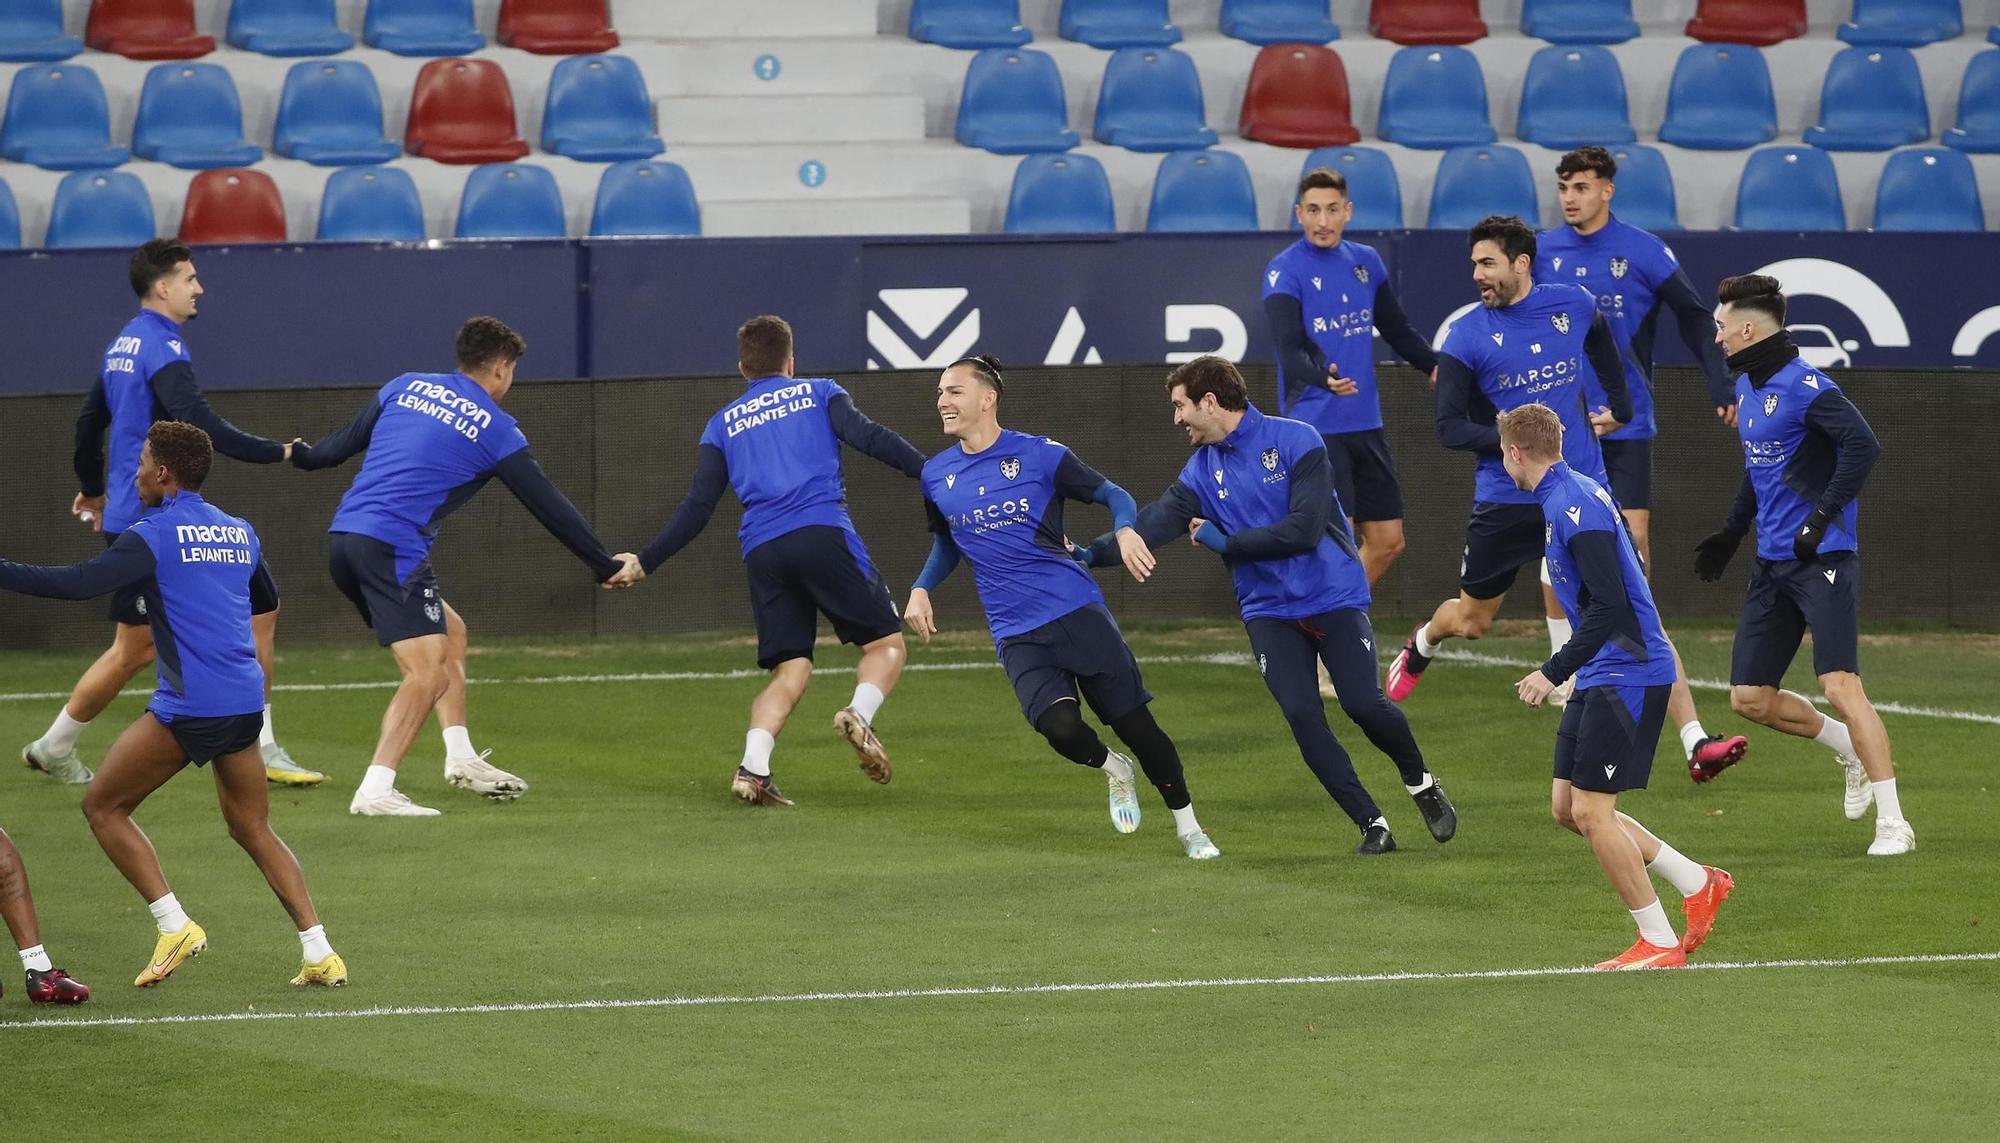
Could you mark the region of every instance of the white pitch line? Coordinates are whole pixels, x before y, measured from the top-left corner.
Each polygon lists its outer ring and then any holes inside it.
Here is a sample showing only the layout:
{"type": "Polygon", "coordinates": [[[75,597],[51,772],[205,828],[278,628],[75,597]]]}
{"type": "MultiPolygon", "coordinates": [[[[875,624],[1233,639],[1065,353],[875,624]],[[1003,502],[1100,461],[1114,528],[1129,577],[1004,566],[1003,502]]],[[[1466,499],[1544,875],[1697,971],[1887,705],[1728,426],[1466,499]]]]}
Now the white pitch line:
{"type": "MultiPolygon", "coordinates": [[[[555,685],[639,682],[721,681],[764,677],[766,673],[752,668],[721,671],[632,672],[468,679],[473,685],[555,685]]],[[[1878,712],[2000,725],[2000,715],[1878,700],[1874,704],[1878,712]]],[[[1163,655],[1138,657],[1142,665],[1194,664],[1249,667],[1254,661],[1245,652],[1219,652],[1201,655],[1163,655]]],[[[362,682],[277,684],[272,690],[283,693],[315,693],[396,689],[399,684],[395,679],[362,682]]],[[[1476,666],[1530,669],[1541,666],[1542,660],[1518,659],[1447,648],[1435,658],[1476,666]]],[[[903,668],[909,672],[939,672],[999,669],[995,660],[912,663],[903,668]]],[[[0,692],[0,702],[44,701],[68,698],[70,692],[0,692]]],[[[1690,678],[1691,688],[1727,693],[1731,686],[1721,679],[1690,678]]],[[[815,667],[816,675],[854,674],[854,667],[815,667]]],[[[121,697],[145,697],[153,692],[150,688],[121,691],[121,697]]],[[[1824,699],[1815,697],[1813,703],[1824,706],[1824,699]]]]}
{"type": "MultiPolygon", "coordinates": [[[[1507,969],[1095,982],[759,994],[425,1006],[388,1006],[341,1010],[188,1014],[159,1016],[55,1018],[0,1022],[0,1030],[125,1027],[279,1021],[535,1013],[950,998],[965,998],[1299,986],[1340,986],[1356,984],[1506,980],[1598,975],[1590,966],[1507,969]]],[[[2000,952],[1982,952],[1701,963],[1687,966],[1690,970],[1714,972],[1801,968],[1827,969],[2000,961],[2000,952]]]]}

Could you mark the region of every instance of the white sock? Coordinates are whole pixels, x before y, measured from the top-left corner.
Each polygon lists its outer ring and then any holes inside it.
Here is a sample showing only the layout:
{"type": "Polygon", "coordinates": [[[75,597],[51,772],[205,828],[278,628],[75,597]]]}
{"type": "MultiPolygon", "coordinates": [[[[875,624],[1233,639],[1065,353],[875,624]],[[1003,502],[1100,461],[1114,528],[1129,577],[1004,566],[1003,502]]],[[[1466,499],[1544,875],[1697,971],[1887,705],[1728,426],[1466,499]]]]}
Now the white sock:
{"type": "Polygon", "coordinates": [[[1133,761],[1115,751],[1108,751],[1102,769],[1110,776],[1122,781],[1131,781],[1135,775],[1133,761]]]}
{"type": "Polygon", "coordinates": [[[1652,903],[1639,909],[1630,910],[1630,914],[1637,925],[1640,936],[1655,947],[1664,948],[1674,948],[1680,943],[1657,897],[1652,903]]]}
{"type": "Polygon", "coordinates": [[[1885,780],[1871,783],[1877,808],[1877,820],[1903,820],[1895,778],[1885,780]]]}
{"type": "Polygon", "coordinates": [[[181,931],[190,923],[190,919],[178,902],[174,894],[170,892],[159,899],[149,903],[149,909],[161,933],[169,934],[181,931]]]}
{"type": "Polygon", "coordinates": [[[884,692],[873,684],[863,682],[858,684],[853,693],[850,705],[860,716],[864,724],[872,725],[872,721],[885,699],[884,692]]]}
{"type": "Polygon", "coordinates": [[[470,738],[468,729],[463,726],[444,727],[442,733],[446,749],[447,759],[469,759],[478,757],[470,738]]]}
{"type": "Polygon", "coordinates": [[[80,722],[70,717],[65,706],[39,741],[47,752],[56,756],[62,756],[72,751],[88,722],[80,722]]]}
{"type": "Polygon", "coordinates": [[[1646,866],[1650,871],[1666,879],[1684,896],[1691,896],[1701,891],[1707,883],[1707,873],[1704,867],[1681,854],[1671,846],[1662,842],[1659,854],[1646,866]]]}
{"type": "Polygon", "coordinates": [[[19,950],[19,955],[24,968],[29,971],[46,972],[51,971],[53,966],[42,944],[19,950]]]}
{"type": "Polygon", "coordinates": [[[271,705],[265,704],[263,724],[260,736],[260,747],[271,747],[276,744],[271,705]]]}
{"type": "Polygon", "coordinates": [[[303,959],[308,963],[320,963],[332,955],[333,950],[326,936],[323,925],[315,925],[299,933],[303,952],[303,959]]]}
{"type": "Polygon", "coordinates": [[[1685,756],[1691,760],[1696,748],[1707,736],[1702,724],[1696,719],[1682,726],[1679,732],[1685,756]]]}
{"type": "Polygon", "coordinates": [[[1432,642],[1428,636],[1428,622],[1417,629],[1414,638],[1418,654],[1428,658],[1434,655],[1437,649],[1437,644],[1432,642]]]}
{"type": "Polygon", "coordinates": [[[397,772],[394,768],[371,763],[367,769],[359,789],[360,794],[367,797],[376,797],[393,791],[397,772]]]}
{"type": "Polygon", "coordinates": [[[1823,723],[1818,733],[1812,737],[1814,741],[1828,747],[1837,753],[1852,756],[1854,752],[1850,735],[1846,725],[1828,716],[1823,718],[1823,723]]]}
{"type": "Polygon", "coordinates": [[[1426,771],[1420,784],[1413,786],[1405,784],[1406,791],[1413,797],[1435,785],[1434,777],[1430,772],[1426,771]]]}
{"type": "Polygon", "coordinates": [[[775,738],[770,732],[753,728],[747,732],[745,750],[741,764],[742,768],[755,775],[768,777],[771,773],[770,762],[775,746],[775,738]]]}
{"type": "Polygon", "coordinates": [[[1171,811],[1174,817],[1177,837],[1186,837],[1202,831],[1191,803],[1187,806],[1171,811]]]}
{"type": "Polygon", "coordinates": [[[1546,618],[1549,633],[1552,652],[1560,651],[1565,644],[1569,641],[1573,632],[1573,626],[1567,618],[1546,618]]]}

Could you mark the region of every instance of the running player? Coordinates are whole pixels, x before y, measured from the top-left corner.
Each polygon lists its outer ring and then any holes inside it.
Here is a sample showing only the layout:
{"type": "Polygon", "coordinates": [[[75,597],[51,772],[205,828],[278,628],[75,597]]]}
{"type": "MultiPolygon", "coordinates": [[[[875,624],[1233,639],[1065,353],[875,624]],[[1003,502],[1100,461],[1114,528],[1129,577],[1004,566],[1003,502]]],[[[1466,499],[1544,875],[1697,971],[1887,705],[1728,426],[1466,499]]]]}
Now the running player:
{"type": "Polygon", "coordinates": [[[27,996],[31,1003],[77,1004],[89,1000],[90,988],[53,965],[40,937],[35,911],[24,865],[18,851],[4,830],[0,830],[0,921],[4,921],[17,946],[26,977],[27,996]]]}

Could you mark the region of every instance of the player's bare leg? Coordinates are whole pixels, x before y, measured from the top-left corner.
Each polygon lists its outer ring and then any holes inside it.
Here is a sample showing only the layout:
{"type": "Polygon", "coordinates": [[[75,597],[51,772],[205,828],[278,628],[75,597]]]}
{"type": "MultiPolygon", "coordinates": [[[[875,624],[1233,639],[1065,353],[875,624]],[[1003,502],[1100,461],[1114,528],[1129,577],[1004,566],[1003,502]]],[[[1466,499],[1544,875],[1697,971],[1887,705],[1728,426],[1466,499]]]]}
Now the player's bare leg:
{"type": "Polygon", "coordinates": [[[529,787],[524,780],[485,761],[492,751],[475,751],[468,730],[468,681],[469,631],[461,616],[447,603],[443,603],[446,645],[444,658],[445,688],[434,708],[445,745],[445,776],[448,783],[500,802],[520,797],[529,787]]]}
{"type": "MultiPolygon", "coordinates": [[[[1639,927],[1639,941],[1624,954],[1597,966],[1606,969],[1674,967],[1685,963],[1685,957],[1650,880],[1638,838],[1625,825],[1632,820],[1616,810],[1616,793],[1568,789],[1568,815],[1576,831],[1589,840],[1601,868],[1639,927]]],[[[1636,832],[1652,837],[1641,828],[1636,832]]]]}
{"type": "Polygon", "coordinates": [[[873,781],[885,784],[891,780],[891,766],[889,756],[872,729],[873,720],[883,702],[896,686],[907,660],[907,647],[899,631],[865,644],[857,672],[857,685],[850,704],[835,714],[834,727],[854,750],[861,770],[873,781]]]}
{"type": "Polygon", "coordinates": [[[1443,640],[1456,637],[1477,640],[1489,630],[1505,598],[1503,593],[1490,599],[1475,599],[1461,590],[1458,596],[1441,603],[1428,621],[1418,627],[1389,666],[1385,683],[1385,693],[1394,701],[1401,702],[1412,692],[1438,646],[1443,640]]]}
{"type": "Polygon", "coordinates": [[[771,669],[769,681],[752,703],[743,759],[732,779],[731,794],[748,805],[793,805],[771,781],[770,766],[776,739],[810,683],[812,659],[800,656],[779,663],[771,669]]]}
{"type": "Polygon", "coordinates": [[[5,831],[0,829],[0,915],[16,944],[26,976],[28,998],[33,1003],[75,1004],[89,999],[90,991],[86,985],[69,977],[67,972],[54,966],[42,945],[24,863],[5,831]]]}
{"type": "Polygon", "coordinates": [[[154,661],[154,645],[149,625],[116,624],[113,642],[83,674],[58,717],[42,737],[24,747],[21,754],[24,766],[47,773],[68,784],[89,783],[93,775],[77,756],[76,743],[84,728],[115,700],[126,684],[154,661]]]}
{"type": "Polygon", "coordinates": [[[182,909],[170,888],[153,845],[131,816],[139,804],[189,764],[184,750],[164,725],[148,712],[128,727],[114,744],[83,798],[82,808],[91,829],[108,858],[146,902],[159,930],[152,959],[134,981],[139,988],[155,985],[206,948],[206,933],[182,909]]]}
{"type": "Polygon", "coordinates": [[[384,713],[375,753],[365,776],[350,805],[350,813],[365,816],[435,816],[439,811],[416,805],[393,785],[402,761],[434,707],[443,696],[448,685],[448,636],[434,633],[397,641],[390,646],[403,679],[384,713]]]}
{"type": "Polygon", "coordinates": [[[279,611],[275,609],[266,613],[253,615],[251,622],[257,657],[264,676],[264,726],[260,740],[259,748],[268,781],[290,786],[313,786],[325,781],[325,774],[299,765],[275,739],[271,708],[273,681],[275,677],[275,635],[279,611]]]}

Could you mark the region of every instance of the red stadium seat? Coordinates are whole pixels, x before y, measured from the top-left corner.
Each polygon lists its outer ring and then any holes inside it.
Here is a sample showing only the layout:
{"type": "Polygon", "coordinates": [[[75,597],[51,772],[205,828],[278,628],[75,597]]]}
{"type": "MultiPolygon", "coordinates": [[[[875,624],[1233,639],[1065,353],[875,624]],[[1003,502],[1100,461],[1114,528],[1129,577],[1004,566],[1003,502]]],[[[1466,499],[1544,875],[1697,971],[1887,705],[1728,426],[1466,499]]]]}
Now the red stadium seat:
{"type": "Polygon", "coordinates": [[[518,134],[514,103],[506,75],[496,63],[479,59],[448,58],[431,61],[420,71],[413,92],[404,145],[409,153],[445,163],[470,164],[513,161],[529,153],[529,144],[518,134]]]}
{"type": "Polygon", "coordinates": [[[1250,74],[1240,115],[1239,131],[1243,137],[1282,147],[1307,148],[1352,144],[1359,140],[1359,133],[1352,122],[1349,84],[1343,61],[1333,50],[1319,45],[1277,44],[1261,48],[1250,74]]]}
{"type": "Polygon", "coordinates": [[[1482,39],[1489,33],[1487,27],[1480,17],[1477,0],[1373,0],[1370,17],[1371,34],[1404,45],[1459,45],[1482,39]]]}
{"type": "Polygon", "coordinates": [[[191,244],[213,244],[285,241],[287,237],[286,214],[280,191],[270,177],[258,171],[236,168],[206,170],[196,175],[190,184],[179,231],[181,241],[191,244]]]}
{"type": "Polygon", "coordinates": [[[1687,36],[1706,42],[1733,43],[1764,47],[1804,35],[1807,30],[1806,0],[1700,0],[1697,13],[1685,28],[1687,36]]]}
{"type": "Polygon", "coordinates": [[[214,37],[197,34],[193,0],[94,0],[87,18],[86,41],[90,48],[141,60],[193,59],[210,53],[217,47],[214,37]]]}
{"type": "Polygon", "coordinates": [[[498,39],[504,45],[539,54],[564,55],[606,52],[619,45],[620,37],[611,27],[606,0],[502,0],[499,14],[498,39]]]}

